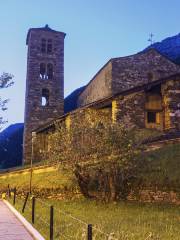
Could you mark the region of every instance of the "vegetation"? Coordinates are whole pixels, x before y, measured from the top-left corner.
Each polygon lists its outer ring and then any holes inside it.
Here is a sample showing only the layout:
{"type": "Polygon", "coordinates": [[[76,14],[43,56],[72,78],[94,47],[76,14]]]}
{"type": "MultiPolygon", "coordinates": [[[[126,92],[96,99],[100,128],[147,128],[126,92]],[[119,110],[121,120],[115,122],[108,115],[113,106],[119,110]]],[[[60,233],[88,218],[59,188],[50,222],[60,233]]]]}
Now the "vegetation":
{"type": "MultiPolygon", "coordinates": [[[[36,211],[35,226],[47,240],[49,237],[49,213],[50,205],[54,205],[55,235],[55,239],[72,239],[83,240],[87,239],[87,223],[93,224],[93,240],[102,240],[106,239],[117,240],[143,240],[147,239],[156,240],[178,240],[180,235],[179,218],[179,212],[180,208],[176,206],[152,204],[147,204],[128,202],[120,202],[115,204],[111,203],[106,204],[95,202],[97,201],[80,198],[73,201],[63,200],[48,200],[36,199],[36,211]]],[[[29,200],[24,216],[31,222],[31,200],[29,200]]],[[[23,203],[22,199],[17,198],[16,204],[16,208],[21,211],[23,203]]]]}
{"type": "MultiPolygon", "coordinates": [[[[12,79],[13,77],[12,75],[7,73],[2,73],[4,74],[0,75],[0,90],[2,90],[2,89],[10,87],[13,83],[12,79]]],[[[1,99],[1,95],[0,97],[0,111],[5,111],[7,108],[7,104],[8,100],[6,98],[5,100],[1,99]]],[[[4,121],[1,115],[0,116],[0,127],[1,129],[1,125],[5,122],[4,121]]]]}
{"type": "Polygon", "coordinates": [[[144,160],[144,164],[142,166],[140,170],[141,185],[146,188],[147,187],[151,187],[155,188],[157,187],[162,190],[175,190],[175,191],[180,193],[180,170],[179,166],[180,156],[180,144],[176,143],[178,144],[167,145],[162,148],[152,151],[148,152],[143,156],[144,160]]]}
{"type": "MultiPolygon", "coordinates": [[[[72,197],[72,194],[74,194],[78,193],[78,189],[77,184],[74,178],[73,179],[73,174],[68,170],[62,169],[62,167],[60,171],[58,168],[56,168],[48,170],[47,168],[43,168],[38,170],[34,170],[32,177],[32,183],[33,193],[37,195],[37,196],[54,197],[63,198],[66,194],[66,197],[72,197]]],[[[14,174],[8,173],[2,175],[2,177],[0,174],[0,191],[4,193],[7,189],[7,185],[9,184],[11,189],[15,187],[17,188],[17,192],[20,193],[29,191],[30,179],[30,173],[29,169],[22,171],[24,172],[14,174]]]]}
{"type": "MultiPolygon", "coordinates": [[[[160,149],[148,152],[145,153],[143,163],[138,174],[139,174],[140,181],[134,182],[133,187],[150,188],[156,188],[160,190],[173,190],[180,193],[180,171],[179,167],[180,151],[180,144],[174,144],[172,145],[168,145],[160,149]]],[[[60,165],[56,170],[48,172],[49,171],[44,171],[34,172],[33,175],[32,186],[35,192],[39,192],[43,195],[47,197],[51,196],[52,193],[58,193],[58,191],[65,189],[72,189],[73,192],[77,192],[78,190],[77,182],[71,169],[66,167],[64,168],[60,165]]],[[[5,173],[0,175],[0,190],[1,192],[7,189],[7,184],[10,184],[11,187],[17,187],[21,191],[28,191],[29,187],[30,172],[26,168],[25,170],[27,174],[20,174],[12,175],[14,174],[5,173]]]]}
{"type": "MultiPolygon", "coordinates": [[[[49,234],[49,208],[52,204],[55,208],[55,239],[72,239],[86,239],[87,227],[85,223],[89,223],[93,224],[94,240],[106,239],[104,233],[109,234],[109,239],[128,240],[143,240],[147,239],[156,240],[178,240],[180,235],[179,216],[180,206],[169,205],[165,204],[126,202],[119,201],[118,203],[100,203],[94,200],[88,200],[79,195],[73,194],[64,198],[60,193],[67,189],[74,189],[74,193],[78,191],[76,182],[71,171],[60,168],[53,171],[40,171],[33,174],[33,181],[32,183],[35,196],[37,196],[36,207],[36,213],[35,226],[48,240],[49,234]]],[[[147,152],[144,160],[146,164],[143,164],[140,172],[143,184],[145,188],[156,185],[160,190],[166,188],[170,190],[178,190],[180,179],[179,168],[180,144],[170,145],[158,150],[147,152]],[[168,175],[168,182],[164,181],[168,175]]],[[[8,182],[11,187],[17,187],[18,193],[16,208],[21,211],[24,199],[21,192],[28,191],[29,187],[29,174],[20,174],[18,175],[10,175],[6,178],[0,178],[0,186],[6,190],[8,182]]],[[[25,211],[25,217],[31,222],[31,199],[29,199],[27,207],[25,211]]]]}
{"type": "Polygon", "coordinates": [[[131,189],[132,184],[137,177],[138,170],[141,164],[141,159],[139,156],[142,150],[142,145],[140,139],[138,138],[134,129],[127,130],[125,126],[118,124],[104,123],[100,123],[89,125],[88,127],[86,122],[81,124],[81,125],[74,123],[69,127],[60,127],[58,132],[52,134],[50,159],[55,159],[55,162],[66,163],[68,167],[71,166],[77,179],[80,188],[82,193],[85,197],[99,199],[107,201],[115,201],[121,199],[126,199],[131,189]],[[71,161],[67,161],[68,158],[71,161]]]}

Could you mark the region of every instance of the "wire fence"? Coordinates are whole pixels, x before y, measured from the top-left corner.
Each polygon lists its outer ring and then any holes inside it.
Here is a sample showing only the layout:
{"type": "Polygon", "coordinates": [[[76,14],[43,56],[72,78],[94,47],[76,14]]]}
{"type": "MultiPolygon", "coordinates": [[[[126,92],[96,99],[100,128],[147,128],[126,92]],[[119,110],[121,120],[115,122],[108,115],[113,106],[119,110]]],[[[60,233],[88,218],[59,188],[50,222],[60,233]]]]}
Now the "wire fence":
{"type": "Polygon", "coordinates": [[[65,211],[57,207],[55,207],[43,200],[30,194],[29,192],[25,193],[17,194],[17,188],[11,189],[8,184],[7,194],[9,202],[14,205],[17,209],[19,211],[25,216],[28,221],[32,223],[37,230],[47,239],[54,240],[64,239],[85,240],[117,240],[118,238],[110,234],[104,232],[100,229],[98,227],[94,226],[90,223],[84,221],[68,212],[65,211]]]}

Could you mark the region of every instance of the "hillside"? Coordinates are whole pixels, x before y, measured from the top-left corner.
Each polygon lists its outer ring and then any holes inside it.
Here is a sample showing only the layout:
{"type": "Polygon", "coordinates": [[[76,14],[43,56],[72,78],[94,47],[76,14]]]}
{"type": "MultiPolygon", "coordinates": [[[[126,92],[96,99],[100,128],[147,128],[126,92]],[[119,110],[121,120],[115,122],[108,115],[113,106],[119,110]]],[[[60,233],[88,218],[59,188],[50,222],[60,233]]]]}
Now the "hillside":
{"type": "Polygon", "coordinates": [[[22,164],[22,154],[23,134],[23,123],[19,123],[11,125],[10,126],[0,133],[0,164],[1,168],[8,168],[20,165],[22,164]]]}
{"type": "MultiPolygon", "coordinates": [[[[180,192],[180,170],[179,166],[180,152],[180,143],[174,144],[166,145],[160,149],[156,149],[149,152],[145,152],[142,156],[144,164],[142,166],[138,175],[140,177],[140,181],[135,182],[134,187],[149,189],[159,189],[163,191],[171,191],[180,192]]],[[[32,184],[35,192],[41,193],[47,197],[52,194],[57,193],[62,189],[69,189],[69,191],[77,188],[77,184],[75,178],[70,169],[59,168],[41,166],[36,166],[33,175],[33,180],[32,184]]],[[[0,173],[0,189],[1,191],[7,188],[7,184],[10,184],[11,187],[17,187],[21,191],[27,191],[29,184],[29,178],[30,172],[28,168],[23,169],[25,170],[18,170],[14,172],[0,173]]]]}
{"type": "Polygon", "coordinates": [[[176,35],[171,37],[166,38],[160,42],[156,42],[144,50],[151,48],[154,48],[162,54],[171,60],[178,64],[180,64],[180,33],[176,35]]]}
{"type": "MultiPolygon", "coordinates": [[[[22,163],[22,152],[23,136],[23,132],[24,124],[22,123],[19,123],[8,126],[4,131],[0,132],[0,168],[9,168],[23,164],[22,163]]],[[[85,87],[84,86],[82,87],[77,89],[65,98],[64,106],[64,110],[65,112],[66,113],[73,110],[78,107],[77,106],[77,101],[78,95],[82,92],[85,87]]]]}
{"type": "MultiPolygon", "coordinates": [[[[78,237],[83,236],[87,226],[83,223],[89,223],[93,224],[93,232],[96,240],[106,239],[105,234],[111,234],[117,237],[115,239],[142,240],[147,239],[160,239],[167,240],[171,239],[178,240],[180,232],[179,223],[179,206],[170,204],[141,203],[132,201],[122,201],[115,203],[105,203],[95,201],[91,199],[85,199],[78,193],[78,189],[76,181],[71,171],[62,168],[46,167],[36,168],[33,174],[32,185],[33,193],[36,197],[36,217],[35,226],[43,235],[47,240],[49,236],[49,232],[46,223],[49,218],[49,206],[53,204],[55,213],[55,219],[58,229],[55,228],[55,240],[60,238],[59,232],[68,237],[64,239],[70,239],[70,236],[78,236],[76,239],[82,239],[78,237]]],[[[180,144],[174,144],[164,148],[145,153],[144,164],[141,169],[141,183],[134,187],[136,192],[140,189],[150,189],[151,194],[156,191],[156,198],[150,200],[155,202],[165,201],[163,198],[168,191],[171,197],[174,190],[179,194],[180,176],[179,164],[180,154],[180,144]]],[[[27,169],[23,171],[0,174],[0,191],[6,191],[9,183],[11,188],[17,187],[16,207],[20,212],[24,203],[24,195],[21,193],[29,191],[29,181],[30,171],[27,169]]],[[[31,223],[31,208],[32,202],[29,197],[24,215],[31,223]]],[[[150,199],[144,199],[146,202],[150,199]]],[[[114,239],[109,237],[108,239],[114,239]]]]}

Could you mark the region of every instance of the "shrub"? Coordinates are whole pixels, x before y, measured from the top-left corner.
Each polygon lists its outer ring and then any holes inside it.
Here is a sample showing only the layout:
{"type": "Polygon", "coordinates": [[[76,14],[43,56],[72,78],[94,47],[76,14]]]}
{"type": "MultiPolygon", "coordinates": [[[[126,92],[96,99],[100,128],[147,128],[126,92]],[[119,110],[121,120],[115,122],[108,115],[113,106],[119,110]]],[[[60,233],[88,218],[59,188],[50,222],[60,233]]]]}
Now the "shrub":
{"type": "Polygon", "coordinates": [[[115,201],[119,199],[126,199],[131,189],[134,180],[137,176],[137,172],[141,163],[139,156],[142,149],[141,141],[137,138],[135,129],[126,129],[123,125],[107,123],[105,124],[100,123],[89,125],[85,123],[77,124],[74,123],[69,130],[64,126],[59,127],[58,131],[51,135],[51,140],[50,155],[52,160],[72,168],[77,179],[81,191],[85,197],[91,198],[95,198],[107,201],[115,201]]]}

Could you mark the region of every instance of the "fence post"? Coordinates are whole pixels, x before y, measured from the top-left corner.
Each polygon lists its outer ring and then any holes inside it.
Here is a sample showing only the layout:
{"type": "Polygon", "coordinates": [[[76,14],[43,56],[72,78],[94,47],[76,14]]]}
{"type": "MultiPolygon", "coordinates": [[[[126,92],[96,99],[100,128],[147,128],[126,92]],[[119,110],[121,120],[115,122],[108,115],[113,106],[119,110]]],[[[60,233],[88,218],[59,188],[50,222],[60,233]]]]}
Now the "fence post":
{"type": "Polygon", "coordinates": [[[54,218],[54,210],[53,206],[50,206],[50,240],[53,240],[53,232],[54,218]]]}
{"type": "Polygon", "coordinates": [[[13,201],[13,205],[15,205],[16,199],[16,186],[14,189],[14,196],[13,201]]]}
{"type": "Polygon", "coordinates": [[[92,240],[92,224],[88,224],[88,238],[86,239],[91,240],[92,240]]]}
{"type": "Polygon", "coordinates": [[[24,212],[28,198],[29,194],[29,191],[26,196],[24,204],[22,209],[22,213],[24,213],[24,212]]]}
{"type": "Polygon", "coordinates": [[[34,225],[35,219],[35,197],[33,197],[32,200],[32,222],[34,225]]]}
{"type": "Polygon", "coordinates": [[[11,192],[9,184],[8,185],[8,195],[9,199],[11,196],[11,192]]]}

